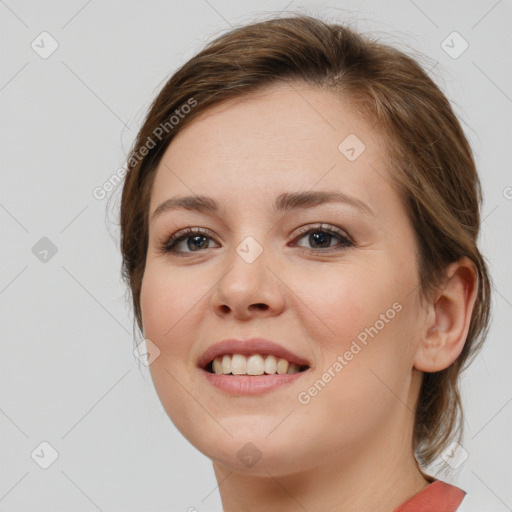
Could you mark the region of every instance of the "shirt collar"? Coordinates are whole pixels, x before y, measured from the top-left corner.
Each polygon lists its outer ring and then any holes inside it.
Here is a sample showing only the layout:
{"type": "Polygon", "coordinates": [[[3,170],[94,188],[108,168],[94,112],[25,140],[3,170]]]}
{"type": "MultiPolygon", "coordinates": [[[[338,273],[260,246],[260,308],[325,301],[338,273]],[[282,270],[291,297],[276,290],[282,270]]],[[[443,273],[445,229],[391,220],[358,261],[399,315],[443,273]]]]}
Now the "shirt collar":
{"type": "Polygon", "coordinates": [[[394,510],[393,512],[452,512],[456,511],[467,492],[455,486],[442,481],[435,479],[431,484],[407,501],[394,510]]]}

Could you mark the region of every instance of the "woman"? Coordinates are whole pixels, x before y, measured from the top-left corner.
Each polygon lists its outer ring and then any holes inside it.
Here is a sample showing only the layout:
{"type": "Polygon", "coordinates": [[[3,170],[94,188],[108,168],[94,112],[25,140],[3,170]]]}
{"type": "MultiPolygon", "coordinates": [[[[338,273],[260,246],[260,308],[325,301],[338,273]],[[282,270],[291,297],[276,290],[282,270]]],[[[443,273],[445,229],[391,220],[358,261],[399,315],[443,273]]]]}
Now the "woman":
{"type": "Polygon", "coordinates": [[[448,100],[414,60],[393,48],[368,39],[345,27],[298,15],[240,27],[214,40],[172,76],[152,105],[130,155],[120,211],[123,272],[132,294],[136,323],[145,338],[153,384],[166,411],[181,433],[212,461],[225,511],[280,510],[455,511],[466,492],[425,473],[425,467],[462,434],[458,377],[482,345],[488,330],[490,287],[486,264],[478,248],[481,190],[470,147],[448,100]]]}

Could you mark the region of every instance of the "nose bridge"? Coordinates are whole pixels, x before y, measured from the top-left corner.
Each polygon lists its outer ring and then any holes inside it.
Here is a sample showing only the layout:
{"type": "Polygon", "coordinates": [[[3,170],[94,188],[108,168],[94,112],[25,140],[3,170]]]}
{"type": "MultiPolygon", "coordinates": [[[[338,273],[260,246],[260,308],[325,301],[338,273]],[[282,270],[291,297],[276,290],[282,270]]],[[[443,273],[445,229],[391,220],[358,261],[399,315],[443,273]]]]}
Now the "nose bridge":
{"type": "Polygon", "coordinates": [[[227,261],[228,265],[227,271],[223,275],[215,289],[212,299],[212,307],[218,312],[233,311],[234,314],[244,316],[253,311],[265,311],[269,314],[275,314],[282,309],[284,302],[282,291],[268,267],[271,267],[270,256],[270,250],[263,240],[265,234],[261,233],[257,235],[246,235],[238,244],[234,246],[231,254],[227,261]]]}
{"type": "Polygon", "coordinates": [[[245,262],[250,265],[260,258],[264,251],[262,236],[261,234],[258,238],[261,240],[261,243],[256,240],[253,235],[248,235],[237,246],[235,251],[238,256],[245,262]]]}
{"type": "Polygon", "coordinates": [[[225,285],[229,285],[231,291],[240,294],[240,292],[247,294],[246,300],[257,302],[264,299],[265,294],[263,291],[266,279],[265,274],[269,271],[265,268],[268,264],[268,247],[264,247],[264,242],[261,235],[259,236],[260,242],[252,235],[247,235],[235,246],[230,259],[231,271],[226,277],[225,285]]]}

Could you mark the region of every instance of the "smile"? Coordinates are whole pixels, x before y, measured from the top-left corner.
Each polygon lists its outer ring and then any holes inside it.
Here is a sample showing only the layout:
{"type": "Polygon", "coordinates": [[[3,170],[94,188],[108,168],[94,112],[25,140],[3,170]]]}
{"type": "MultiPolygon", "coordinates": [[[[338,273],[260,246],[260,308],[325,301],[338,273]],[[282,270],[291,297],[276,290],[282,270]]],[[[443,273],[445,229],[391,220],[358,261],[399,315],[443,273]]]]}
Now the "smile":
{"type": "Polygon", "coordinates": [[[233,338],[224,340],[208,347],[198,359],[197,364],[198,368],[208,384],[230,395],[255,395],[272,391],[292,383],[311,371],[311,362],[306,358],[279,344],[263,338],[233,338]]]}
{"type": "Polygon", "coordinates": [[[217,375],[248,375],[253,376],[295,374],[307,370],[309,366],[303,365],[299,365],[282,358],[271,355],[252,354],[247,356],[240,354],[225,354],[214,358],[207,366],[206,370],[217,375]]]}

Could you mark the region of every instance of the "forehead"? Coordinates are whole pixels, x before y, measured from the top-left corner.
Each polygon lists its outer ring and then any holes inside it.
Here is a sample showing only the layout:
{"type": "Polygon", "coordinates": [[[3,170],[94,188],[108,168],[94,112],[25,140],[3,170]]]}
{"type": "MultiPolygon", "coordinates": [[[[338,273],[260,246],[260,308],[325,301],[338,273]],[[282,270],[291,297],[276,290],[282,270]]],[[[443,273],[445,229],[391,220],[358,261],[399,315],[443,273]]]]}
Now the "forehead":
{"type": "Polygon", "coordinates": [[[338,94],[302,84],[277,84],[250,95],[245,95],[214,106],[201,113],[175,137],[161,159],[155,179],[151,200],[151,210],[171,195],[187,195],[194,194],[215,196],[220,200],[239,197],[241,202],[247,200],[246,194],[250,191],[254,201],[270,194],[273,200],[277,193],[291,190],[334,189],[356,196],[366,202],[385,204],[394,192],[388,184],[388,191],[382,189],[389,181],[386,144],[381,135],[368,124],[359,110],[338,94]]]}

